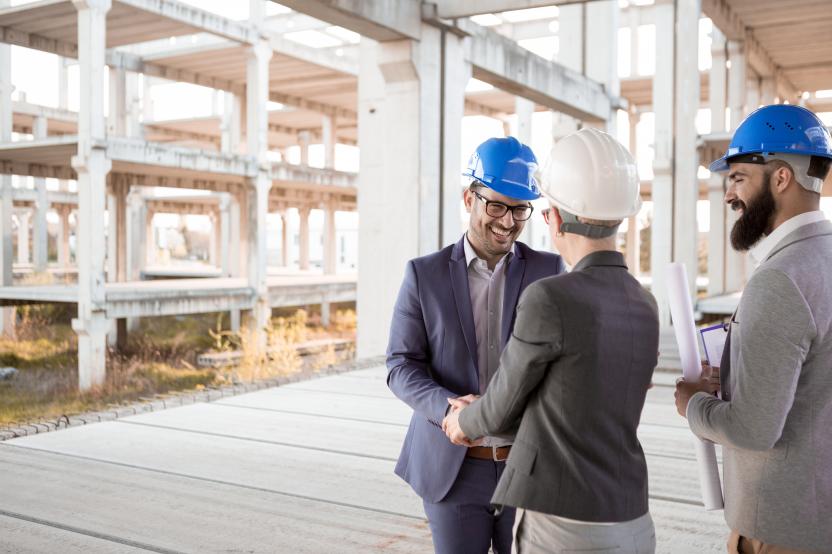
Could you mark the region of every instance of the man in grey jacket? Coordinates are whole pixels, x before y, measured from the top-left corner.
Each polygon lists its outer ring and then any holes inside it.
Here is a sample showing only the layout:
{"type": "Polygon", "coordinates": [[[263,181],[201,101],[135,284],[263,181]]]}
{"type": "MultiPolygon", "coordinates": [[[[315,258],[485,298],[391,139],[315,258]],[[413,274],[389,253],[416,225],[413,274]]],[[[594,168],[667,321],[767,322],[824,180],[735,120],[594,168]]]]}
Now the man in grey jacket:
{"type": "Polygon", "coordinates": [[[749,115],[736,131],[727,155],[710,165],[712,171],[729,171],[725,201],[743,213],[730,233],[733,248],[748,251],[758,265],[746,287],[732,322],[720,370],[722,399],[711,396],[707,382],[677,384],[676,401],[678,412],[686,417],[694,434],[724,446],[725,518],[732,531],[728,545],[729,553],[771,553],[832,552],[832,225],[819,210],[820,192],[832,158],[832,138],[815,114],[797,106],[777,105],[764,107],[749,115]]]}
{"type": "Polygon", "coordinates": [[[622,220],[638,213],[641,204],[635,160],[620,143],[604,132],[589,127],[563,138],[552,150],[541,190],[553,207],[544,212],[554,244],[573,270],[568,274],[542,279],[530,285],[520,299],[514,331],[500,359],[500,368],[483,396],[467,405],[463,399],[451,399],[456,410],[446,417],[442,427],[455,444],[490,435],[517,434],[507,464],[491,500],[494,504],[518,507],[513,550],[514,554],[538,554],[555,552],[615,552],[619,554],[651,554],[655,549],[654,525],[648,510],[647,465],[636,431],[657,358],[659,325],[655,300],[628,272],[622,253],[616,251],[616,233],[622,220]]]}

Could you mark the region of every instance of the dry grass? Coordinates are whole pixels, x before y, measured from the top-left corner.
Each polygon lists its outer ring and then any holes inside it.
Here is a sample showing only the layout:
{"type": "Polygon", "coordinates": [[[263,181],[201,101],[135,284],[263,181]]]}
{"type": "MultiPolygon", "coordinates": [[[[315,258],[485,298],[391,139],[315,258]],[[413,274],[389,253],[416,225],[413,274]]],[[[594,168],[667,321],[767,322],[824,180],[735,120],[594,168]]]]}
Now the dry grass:
{"type": "Polygon", "coordinates": [[[294,346],[306,340],[328,336],[354,336],[355,311],[338,311],[329,330],[309,324],[307,312],[300,310],[289,316],[274,318],[267,330],[267,352],[256,347],[254,332],[244,329],[237,333],[226,330],[221,316],[147,318],[138,329],[130,334],[126,351],[109,353],[107,378],[104,386],[81,394],[77,389],[77,341],[67,321],[72,316],[51,305],[22,307],[15,339],[0,337],[0,366],[13,366],[20,371],[12,380],[0,381],[0,426],[41,419],[47,420],[132,402],[144,397],[233,383],[254,381],[295,372],[303,368],[315,369],[336,363],[353,354],[330,349],[310,359],[301,359],[294,346]],[[240,350],[243,356],[241,365],[216,370],[195,368],[197,354],[209,350],[240,350]]]}

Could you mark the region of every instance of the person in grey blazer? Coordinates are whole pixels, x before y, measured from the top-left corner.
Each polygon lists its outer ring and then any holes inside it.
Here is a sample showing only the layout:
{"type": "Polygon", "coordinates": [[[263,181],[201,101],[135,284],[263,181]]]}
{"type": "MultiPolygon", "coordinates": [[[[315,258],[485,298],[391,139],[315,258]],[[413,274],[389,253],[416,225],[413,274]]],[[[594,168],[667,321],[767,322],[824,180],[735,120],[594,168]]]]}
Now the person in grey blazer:
{"type": "Polygon", "coordinates": [[[749,252],[757,266],[745,288],[733,318],[720,367],[721,399],[709,394],[706,383],[677,383],[676,406],[697,436],[723,445],[725,518],[732,531],[728,545],[729,553],[761,553],[780,554],[804,552],[832,553],[832,225],[820,210],[820,192],[832,160],[832,140],[824,124],[811,112],[798,106],[774,105],[757,109],[738,127],[727,155],[710,165],[712,171],[729,171],[725,201],[742,214],[730,232],[734,249],[749,252]]]}
{"type": "Polygon", "coordinates": [[[610,135],[589,127],[562,139],[552,151],[541,189],[553,207],[544,212],[555,247],[573,268],[570,273],[537,281],[526,289],[520,300],[513,333],[501,357],[499,371],[483,396],[469,403],[466,399],[452,400],[455,409],[442,423],[451,441],[461,445],[486,435],[516,434],[506,467],[492,499],[493,504],[517,507],[514,542],[515,552],[528,553],[579,551],[630,553],[652,553],[655,549],[655,529],[648,510],[647,466],[636,432],[657,359],[659,324],[655,299],[628,273],[623,255],[616,250],[617,229],[624,218],[637,214],[641,205],[635,162],[627,150],[610,135]]]}

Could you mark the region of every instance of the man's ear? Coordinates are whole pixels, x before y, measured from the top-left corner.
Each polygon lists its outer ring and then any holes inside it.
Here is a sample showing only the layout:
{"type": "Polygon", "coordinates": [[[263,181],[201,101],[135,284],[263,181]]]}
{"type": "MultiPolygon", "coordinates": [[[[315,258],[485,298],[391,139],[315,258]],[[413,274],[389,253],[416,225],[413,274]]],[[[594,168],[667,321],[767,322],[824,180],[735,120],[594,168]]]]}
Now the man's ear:
{"type": "Polygon", "coordinates": [[[795,181],[796,186],[800,184],[796,182],[796,178],[792,169],[785,166],[779,167],[772,173],[774,192],[781,193],[785,192],[791,182],[795,181]]]}
{"type": "Polygon", "coordinates": [[[463,193],[463,198],[465,207],[467,212],[471,214],[474,198],[474,196],[470,188],[466,188],[463,193]]]}

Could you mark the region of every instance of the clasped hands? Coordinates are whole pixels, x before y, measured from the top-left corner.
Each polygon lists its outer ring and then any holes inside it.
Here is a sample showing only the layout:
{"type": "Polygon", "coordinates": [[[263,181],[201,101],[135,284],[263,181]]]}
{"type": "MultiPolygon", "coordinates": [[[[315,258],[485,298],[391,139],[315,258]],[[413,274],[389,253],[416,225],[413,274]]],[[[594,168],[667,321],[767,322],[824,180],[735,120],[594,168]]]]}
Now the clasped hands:
{"type": "Polygon", "coordinates": [[[675,400],[677,411],[682,417],[686,417],[687,406],[692,396],[698,392],[705,392],[711,395],[720,390],[720,385],[719,368],[711,366],[702,361],[702,372],[699,381],[695,382],[690,382],[686,381],[682,378],[677,379],[676,383],[675,400]]]}
{"type": "Polygon", "coordinates": [[[470,394],[465,396],[454,398],[447,398],[451,407],[450,411],[445,417],[442,422],[442,429],[453,444],[471,447],[481,445],[482,439],[472,441],[466,437],[459,425],[459,415],[462,410],[478,398],[480,397],[476,395],[470,394]]]}

